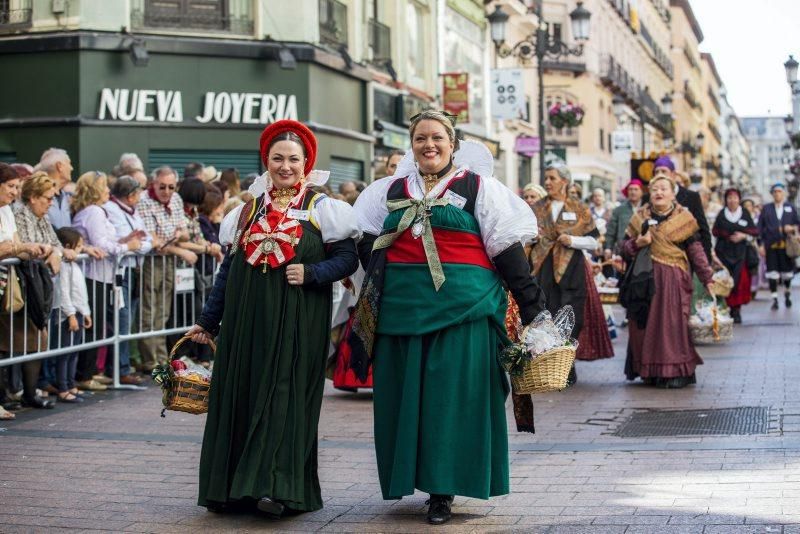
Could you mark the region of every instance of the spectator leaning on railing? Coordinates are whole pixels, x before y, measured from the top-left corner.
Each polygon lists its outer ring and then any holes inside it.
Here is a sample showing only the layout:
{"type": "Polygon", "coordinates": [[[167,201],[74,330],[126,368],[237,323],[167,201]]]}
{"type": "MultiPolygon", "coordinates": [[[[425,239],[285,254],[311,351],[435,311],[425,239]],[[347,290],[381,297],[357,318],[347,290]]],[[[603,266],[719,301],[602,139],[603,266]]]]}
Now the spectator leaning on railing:
{"type": "MultiPolygon", "coordinates": [[[[82,174],[78,181],[72,207],[74,213],[73,225],[80,232],[87,244],[96,247],[109,255],[118,255],[128,251],[138,251],[141,247],[141,241],[134,231],[128,238],[121,240],[117,238],[116,230],[102,206],[109,200],[109,189],[106,174],[94,171],[82,174]]],[[[94,325],[87,333],[87,341],[94,341],[106,338],[113,333],[113,285],[115,273],[114,257],[107,257],[103,259],[90,261],[86,265],[84,273],[87,280],[87,290],[89,303],[94,313],[94,325]]],[[[80,388],[92,390],[102,390],[106,387],[94,378],[96,370],[97,348],[81,352],[76,377],[80,388]]]]}
{"type": "Polygon", "coordinates": [[[49,210],[49,221],[56,229],[65,226],[71,226],[71,216],[70,209],[71,195],[63,189],[70,182],[73,169],[70,158],[65,150],[58,148],[50,148],[43,153],[39,162],[35,167],[35,171],[41,171],[46,173],[54,180],[57,190],[49,210]]]}
{"type": "MultiPolygon", "coordinates": [[[[137,236],[141,242],[141,247],[136,254],[144,255],[150,252],[154,245],[153,238],[146,230],[144,222],[136,209],[142,190],[138,182],[130,176],[124,175],[117,178],[111,188],[111,198],[103,206],[116,231],[117,241],[124,242],[132,236],[137,236]]],[[[142,263],[142,258],[129,256],[122,259],[117,273],[118,281],[122,289],[124,306],[119,313],[119,334],[124,335],[130,334],[131,324],[139,302],[139,293],[137,287],[139,280],[139,268],[142,263]]],[[[120,382],[125,384],[141,385],[142,379],[131,372],[130,361],[130,344],[127,340],[119,343],[120,351],[120,382]]],[[[113,359],[106,358],[105,374],[109,377],[113,375],[113,359]]]]}
{"type": "MultiPolygon", "coordinates": [[[[14,258],[25,259],[40,258],[44,256],[45,248],[37,243],[22,243],[19,238],[14,217],[10,205],[18,197],[20,181],[15,170],[5,163],[0,163],[0,259],[14,258]]],[[[0,266],[0,289],[2,293],[0,300],[0,357],[8,357],[10,352],[20,353],[24,343],[34,351],[39,343],[46,347],[46,331],[36,329],[28,320],[27,329],[27,339],[25,339],[25,322],[24,310],[14,313],[8,310],[6,304],[10,292],[9,267],[0,266]],[[12,315],[14,328],[12,332],[12,315]]],[[[36,396],[36,384],[39,375],[40,363],[37,359],[23,364],[23,404],[39,408],[53,408],[53,402],[36,396]]],[[[0,368],[0,419],[13,419],[14,415],[8,412],[2,406],[10,400],[5,385],[4,374],[5,368],[0,368]]]]}
{"type": "MultiPolygon", "coordinates": [[[[177,176],[170,167],[160,167],[154,171],[151,183],[137,204],[137,210],[144,221],[147,231],[158,239],[162,245],[156,249],[161,256],[176,256],[192,265],[198,260],[196,253],[178,246],[189,239],[186,219],[182,200],[176,192],[177,176]]],[[[142,269],[141,310],[140,319],[143,331],[159,331],[165,328],[171,311],[174,294],[175,264],[172,259],[149,256],[144,258],[142,269]]],[[[150,372],[156,364],[167,360],[166,342],[162,335],[141,340],[139,346],[143,364],[143,371],[150,372]]]]}

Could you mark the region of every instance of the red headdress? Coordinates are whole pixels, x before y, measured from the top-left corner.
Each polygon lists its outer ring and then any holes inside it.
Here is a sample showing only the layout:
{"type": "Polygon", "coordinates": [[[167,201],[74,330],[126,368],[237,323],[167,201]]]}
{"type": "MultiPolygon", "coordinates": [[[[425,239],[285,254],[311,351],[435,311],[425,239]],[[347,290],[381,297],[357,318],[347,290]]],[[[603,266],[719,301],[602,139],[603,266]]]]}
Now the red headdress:
{"type": "Polygon", "coordinates": [[[299,136],[303,143],[306,155],[306,161],[304,172],[306,176],[312,171],[316,160],[317,152],[317,139],[309,128],[300,122],[293,120],[280,120],[266,127],[261,134],[260,139],[260,153],[262,161],[266,167],[268,163],[268,154],[269,146],[273,139],[280,134],[288,132],[292,132],[299,136]]]}

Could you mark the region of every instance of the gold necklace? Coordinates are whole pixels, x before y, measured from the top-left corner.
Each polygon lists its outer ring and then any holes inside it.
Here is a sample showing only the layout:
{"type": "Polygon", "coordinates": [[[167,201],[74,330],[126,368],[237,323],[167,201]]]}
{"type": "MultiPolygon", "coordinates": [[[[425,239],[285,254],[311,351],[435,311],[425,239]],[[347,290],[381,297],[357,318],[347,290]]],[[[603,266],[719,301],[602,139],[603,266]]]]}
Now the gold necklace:
{"type": "Polygon", "coordinates": [[[426,193],[426,194],[433,190],[438,183],[442,178],[437,174],[423,174],[422,176],[426,193]]]}
{"type": "Polygon", "coordinates": [[[276,189],[272,198],[272,204],[280,211],[285,211],[292,199],[297,195],[297,191],[292,187],[286,188],[276,189]]]}

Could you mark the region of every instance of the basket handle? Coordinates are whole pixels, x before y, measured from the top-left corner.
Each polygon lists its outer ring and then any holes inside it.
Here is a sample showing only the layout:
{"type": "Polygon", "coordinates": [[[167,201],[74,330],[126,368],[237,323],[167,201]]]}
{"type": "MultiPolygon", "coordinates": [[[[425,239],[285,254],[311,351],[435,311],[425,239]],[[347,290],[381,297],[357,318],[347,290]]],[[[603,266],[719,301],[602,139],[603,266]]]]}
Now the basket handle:
{"type": "MultiPolygon", "coordinates": [[[[191,341],[191,337],[186,333],[183,337],[178,340],[172,348],[169,355],[171,361],[174,358],[179,347],[187,341],[191,341]]],[[[215,353],[217,348],[216,344],[213,339],[210,339],[209,344],[213,352],[215,353]]]]}

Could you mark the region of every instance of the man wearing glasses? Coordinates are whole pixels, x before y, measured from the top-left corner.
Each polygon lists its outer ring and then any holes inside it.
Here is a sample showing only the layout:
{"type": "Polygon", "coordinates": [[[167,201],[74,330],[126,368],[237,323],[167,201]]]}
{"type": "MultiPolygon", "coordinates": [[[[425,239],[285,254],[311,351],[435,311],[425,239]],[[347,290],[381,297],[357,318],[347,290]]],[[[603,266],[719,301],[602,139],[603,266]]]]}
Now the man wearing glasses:
{"type": "MultiPolygon", "coordinates": [[[[143,220],[147,231],[153,236],[153,249],[159,255],[146,257],[142,269],[141,300],[140,316],[141,332],[158,331],[166,328],[174,297],[175,261],[171,256],[182,260],[191,265],[197,261],[197,255],[190,251],[181,247],[189,238],[183,203],[176,191],[177,177],[174,169],[164,166],[153,171],[151,184],[139,201],[136,209],[143,220]]],[[[159,363],[167,361],[166,339],[162,336],[140,340],[139,347],[143,364],[143,371],[149,373],[159,363]]]]}

